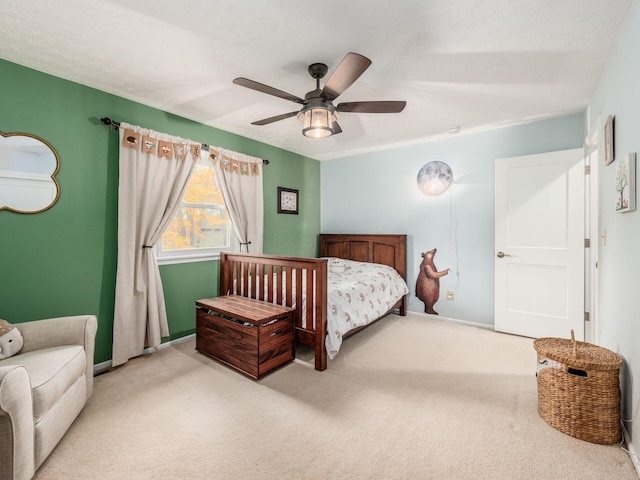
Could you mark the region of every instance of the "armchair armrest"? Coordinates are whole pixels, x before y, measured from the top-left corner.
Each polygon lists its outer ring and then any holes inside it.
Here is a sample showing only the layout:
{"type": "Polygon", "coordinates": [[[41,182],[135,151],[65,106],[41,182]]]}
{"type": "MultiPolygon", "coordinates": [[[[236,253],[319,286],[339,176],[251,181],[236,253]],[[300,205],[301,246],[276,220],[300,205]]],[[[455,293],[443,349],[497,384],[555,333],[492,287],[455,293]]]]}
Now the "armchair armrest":
{"type": "Polygon", "coordinates": [[[88,343],[93,344],[95,333],[97,329],[97,321],[94,315],[84,315],[80,316],[74,316],[62,317],[19,323],[13,323],[22,335],[24,342],[21,352],[25,353],[29,351],[58,346],[67,345],[80,345],[86,348],[88,343]]]}
{"type": "Polygon", "coordinates": [[[25,353],[30,351],[64,345],[79,345],[84,347],[86,358],[87,399],[92,394],[93,386],[93,375],[95,340],[97,328],[97,318],[93,315],[80,315],[54,318],[13,324],[22,334],[24,343],[21,353],[25,353]]]}
{"type": "Polygon", "coordinates": [[[0,440],[0,478],[23,480],[31,479],[35,473],[34,454],[34,425],[31,386],[28,372],[24,366],[0,366],[0,440]]]}

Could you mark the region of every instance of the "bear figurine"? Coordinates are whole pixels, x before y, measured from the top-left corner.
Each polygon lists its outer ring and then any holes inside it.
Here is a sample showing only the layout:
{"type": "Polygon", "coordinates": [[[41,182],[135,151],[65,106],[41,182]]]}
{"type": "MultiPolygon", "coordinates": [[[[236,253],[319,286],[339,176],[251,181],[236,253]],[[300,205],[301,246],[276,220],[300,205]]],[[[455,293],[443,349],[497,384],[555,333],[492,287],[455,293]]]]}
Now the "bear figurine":
{"type": "Polygon", "coordinates": [[[449,273],[449,269],[438,272],[433,260],[438,249],[435,248],[432,250],[421,254],[423,259],[419,268],[419,272],[416,284],[416,295],[425,305],[425,313],[439,315],[433,308],[439,297],[439,279],[449,273]]]}

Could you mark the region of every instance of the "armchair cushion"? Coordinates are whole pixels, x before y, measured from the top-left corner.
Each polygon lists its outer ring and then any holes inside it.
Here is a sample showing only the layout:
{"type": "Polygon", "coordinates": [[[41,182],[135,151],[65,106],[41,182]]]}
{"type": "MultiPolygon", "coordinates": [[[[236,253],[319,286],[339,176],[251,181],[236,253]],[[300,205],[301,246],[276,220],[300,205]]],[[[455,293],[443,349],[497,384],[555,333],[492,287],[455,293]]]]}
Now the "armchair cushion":
{"type": "Polygon", "coordinates": [[[34,421],[37,422],[82,375],[86,367],[86,355],[82,346],[74,345],[69,345],[27,352],[2,361],[2,366],[22,365],[27,369],[31,383],[34,421]]]}

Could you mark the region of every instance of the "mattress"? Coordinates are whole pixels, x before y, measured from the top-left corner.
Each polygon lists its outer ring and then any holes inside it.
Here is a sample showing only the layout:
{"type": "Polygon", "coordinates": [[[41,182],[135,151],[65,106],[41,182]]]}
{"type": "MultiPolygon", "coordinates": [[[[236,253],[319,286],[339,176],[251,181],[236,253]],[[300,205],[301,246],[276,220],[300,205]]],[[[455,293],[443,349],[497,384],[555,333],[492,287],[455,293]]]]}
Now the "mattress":
{"type": "Polygon", "coordinates": [[[334,358],[338,352],[342,343],[343,336],[351,330],[368,324],[384,315],[405,295],[409,292],[408,286],[394,268],[385,265],[347,260],[329,257],[328,262],[328,281],[327,296],[328,300],[326,348],[329,358],[334,358]]]}

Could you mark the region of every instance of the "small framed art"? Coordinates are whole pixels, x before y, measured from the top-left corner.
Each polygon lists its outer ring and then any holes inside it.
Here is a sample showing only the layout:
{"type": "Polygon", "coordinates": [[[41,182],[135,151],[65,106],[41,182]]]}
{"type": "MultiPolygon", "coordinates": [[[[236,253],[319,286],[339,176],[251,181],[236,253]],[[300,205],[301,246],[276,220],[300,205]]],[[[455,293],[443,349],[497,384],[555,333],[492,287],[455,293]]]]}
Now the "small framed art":
{"type": "Polygon", "coordinates": [[[608,165],[612,163],[614,159],[614,120],[613,116],[609,115],[606,121],[604,128],[605,157],[605,165],[608,165]]]}
{"type": "Polygon", "coordinates": [[[635,188],[636,180],[635,182],[636,173],[635,169],[636,163],[636,153],[630,153],[619,159],[618,168],[616,175],[616,211],[621,213],[635,210],[635,197],[636,195],[635,188]]]}
{"type": "Polygon", "coordinates": [[[291,189],[282,187],[278,187],[278,208],[277,212],[284,214],[298,214],[298,195],[299,191],[295,189],[291,189]]]}

